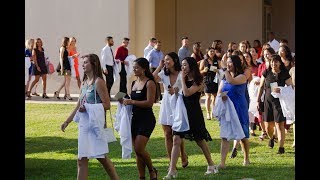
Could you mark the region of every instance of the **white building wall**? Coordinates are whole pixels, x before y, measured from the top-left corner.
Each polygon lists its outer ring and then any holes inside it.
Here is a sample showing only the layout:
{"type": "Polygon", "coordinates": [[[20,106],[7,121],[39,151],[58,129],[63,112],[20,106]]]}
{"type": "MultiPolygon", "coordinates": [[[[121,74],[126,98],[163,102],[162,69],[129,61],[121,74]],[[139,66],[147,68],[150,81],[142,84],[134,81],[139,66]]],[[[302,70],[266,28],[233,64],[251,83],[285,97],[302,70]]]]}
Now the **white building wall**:
{"type": "MultiPolygon", "coordinates": [[[[104,39],[108,36],[113,36],[115,43],[113,47],[115,53],[116,48],[121,45],[122,38],[129,36],[129,0],[55,0],[51,1],[47,0],[25,0],[25,39],[32,38],[41,38],[43,42],[43,48],[45,49],[45,53],[53,63],[56,66],[59,60],[59,50],[62,38],[65,36],[74,36],[77,40],[77,47],[79,52],[83,55],[89,53],[96,53],[100,58],[100,50],[105,46],[104,39]]],[[[55,73],[48,76],[47,85],[47,93],[53,93],[59,86],[63,78],[55,73]]],[[[71,85],[71,93],[80,93],[75,79],[73,79],[71,85]]],[[[111,94],[116,93],[119,89],[119,82],[115,82],[111,94]]],[[[40,82],[36,92],[42,93],[42,87],[40,82]]],[[[83,73],[81,66],[83,61],[79,59],[81,76],[83,73]]],[[[63,89],[60,94],[64,94],[63,89]]],[[[129,46],[129,55],[130,53],[130,44],[129,46]]]]}

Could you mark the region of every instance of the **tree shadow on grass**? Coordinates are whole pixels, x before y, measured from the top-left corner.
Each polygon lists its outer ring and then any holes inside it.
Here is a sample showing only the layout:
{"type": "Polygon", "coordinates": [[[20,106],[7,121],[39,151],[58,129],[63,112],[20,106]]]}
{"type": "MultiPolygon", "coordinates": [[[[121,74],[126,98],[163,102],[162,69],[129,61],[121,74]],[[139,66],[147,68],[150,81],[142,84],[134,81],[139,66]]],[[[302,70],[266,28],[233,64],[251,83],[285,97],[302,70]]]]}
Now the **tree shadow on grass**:
{"type": "MultiPolygon", "coordinates": [[[[252,178],[256,180],[273,179],[295,179],[295,168],[292,166],[281,164],[272,164],[272,163],[261,165],[255,165],[254,163],[246,167],[239,165],[228,164],[227,169],[220,170],[218,174],[212,174],[207,176],[203,175],[206,170],[206,166],[200,165],[188,166],[186,169],[178,168],[179,175],[179,179],[215,179],[224,180],[235,179],[252,178]]],[[[72,160],[39,159],[30,158],[26,158],[25,163],[25,179],[30,180],[34,180],[39,179],[43,180],[54,179],[72,180],[76,179],[77,169],[77,164],[76,159],[72,160]]],[[[138,171],[135,163],[114,162],[116,170],[121,179],[131,180],[132,179],[138,179],[138,171]]],[[[89,179],[109,179],[101,164],[97,160],[93,159],[89,161],[89,179]]],[[[167,174],[167,166],[155,166],[158,170],[158,178],[160,179],[167,174]]],[[[149,179],[149,174],[146,169],[146,179],[149,179]]]]}

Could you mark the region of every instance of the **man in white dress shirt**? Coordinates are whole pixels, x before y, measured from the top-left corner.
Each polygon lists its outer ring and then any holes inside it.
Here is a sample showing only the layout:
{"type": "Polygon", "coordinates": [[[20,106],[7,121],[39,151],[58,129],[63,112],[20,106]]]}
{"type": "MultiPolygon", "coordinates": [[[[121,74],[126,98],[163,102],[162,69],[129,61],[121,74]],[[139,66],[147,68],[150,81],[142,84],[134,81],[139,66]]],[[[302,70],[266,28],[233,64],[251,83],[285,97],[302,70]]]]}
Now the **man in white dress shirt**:
{"type": "Polygon", "coordinates": [[[278,42],[275,38],[274,32],[269,32],[268,35],[268,44],[273,48],[275,52],[278,52],[280,45],[279,40],[278,42]]]}
{"type": "Polygon", "coordinates": [[[109,36],[105,39],[106,46],[102,48],[101,52],[101,56],[100,61],[103,73],[105,75],[106,79],[106,83],[109,95],[110,97],[110,93],[114,80],[113,75],[115,62],[112,48],[110,47],[114,45],[113,37],[109,36]]]}
{"type": "Polygon", "coordinates": [[[149,42],[148,46],[144,49],[144,58],[146,58],[149,53],[154,47],[157,42],[157,39],[153,37],[153,38],[150,39],[149,42]]]}

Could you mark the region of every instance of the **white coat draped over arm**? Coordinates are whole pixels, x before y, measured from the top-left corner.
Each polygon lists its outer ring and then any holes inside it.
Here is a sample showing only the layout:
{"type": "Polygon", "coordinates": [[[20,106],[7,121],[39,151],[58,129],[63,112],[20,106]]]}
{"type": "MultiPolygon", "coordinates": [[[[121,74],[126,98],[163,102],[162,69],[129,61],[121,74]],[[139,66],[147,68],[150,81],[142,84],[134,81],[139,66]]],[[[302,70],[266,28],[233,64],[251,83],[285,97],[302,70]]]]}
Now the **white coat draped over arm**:
{"type": "Polygon", "coordinates": [[[131,127],[132,109],[132,105],[124,105],[120,103],[118,103],[117,114],[116,112],[115,130],[119,133],[120,137],[120,144],[122,147],[122,159],[129,159],[131,158],[132,150],[132,144],[131,127]]]}
{"type": "Polygon", "coordinates": [[[81,159],[82,157],[95,158],[104,158],[105,154],[109,152],[107,140],[104,127],[105,121],[105,110],[102,103],[92,104],[85,103],[86,111],[82,112],[77,111],[73,119],[73,121],[78,123],[78,132],[79,130],[78,139],[78,158],[81,159]]]}
{"type": "Polygon", "coordinates": [[[234,140],[239,140],[245,138],[245,134],[244,133],[239,119],[233,103],[228,96],[227,101],[223,101],[221,96],[220,94],[216,96],[215,105],[213,108],[213,116],[214,116],[219,120],[220,130],[220,137],[225,139],[226,137],[227,141],[234,140]]]}

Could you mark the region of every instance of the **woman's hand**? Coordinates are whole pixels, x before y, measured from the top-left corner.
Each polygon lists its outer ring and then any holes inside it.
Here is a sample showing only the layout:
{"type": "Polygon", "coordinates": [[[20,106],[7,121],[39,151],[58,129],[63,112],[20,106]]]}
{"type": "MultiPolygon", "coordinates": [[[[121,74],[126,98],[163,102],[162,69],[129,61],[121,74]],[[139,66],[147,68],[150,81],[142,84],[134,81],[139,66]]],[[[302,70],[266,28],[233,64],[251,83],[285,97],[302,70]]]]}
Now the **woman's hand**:
{"type": "Polygon", "coordinates": [[[280,92],[281,89],[278,87],[274,88],[273,87],[273,92],[277,93],[281,93],[280,92]]]}
{"type": "Polygon", "coordinates": [[[79,112],[85,112],[86,110],[85,106],[83,105],[82,104],[79,108],[79,112]]]}
{"type": "Polygon", "coordinates": [[[179,88],[177,87],[176,88],[175,86],[174,91],[176,95],[179,91],[179,88]]]}
{"type": "Polygon", "coordinates": [[[61,129],[64,133],[65,131],[66,126],[67,127],[69,123],[66,121],[61,125],[61,129]]]}
{"type": "Polygon", "coordinates": [[[173,87],[172,89],[171,85],[169,88],[168,86],[168,91],[170,95],[174,94],[175,92],[173,87]]]}
{"type": "Polygon", "coordinates": [[[129,99],[123,99],[123,105],[129,105],[133,104],[133,100],[129,99]]]}
{"type": "Polygon", "coordinates": [[[229,96],[223,95],[222,98],[223,101],[226,101],[228,97],[229,96]]]}

